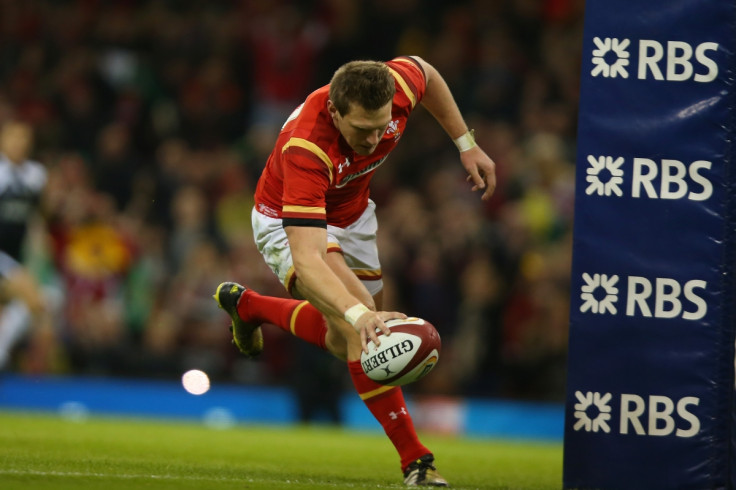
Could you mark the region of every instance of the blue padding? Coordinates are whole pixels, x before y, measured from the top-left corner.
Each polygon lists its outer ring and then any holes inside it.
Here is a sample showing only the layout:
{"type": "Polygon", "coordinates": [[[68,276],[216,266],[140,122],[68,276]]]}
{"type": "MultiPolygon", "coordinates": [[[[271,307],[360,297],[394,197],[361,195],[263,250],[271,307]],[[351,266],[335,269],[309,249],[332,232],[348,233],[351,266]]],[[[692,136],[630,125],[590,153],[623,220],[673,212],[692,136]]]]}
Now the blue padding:
{"type": "MultiPolygon", "coordinates": [[[[142,380],[73,377],[29,377],[6,374],[0,377],[0,409],[56,412],[69,417],[84,417],[88,415],[105,415],[200,420],[214,425],[227,426],[239,423],[262,424],[294,424],[299,421],[296,397],[287,389],[215,384],[206,394],[197,396],[186,393],[179,382],[142,380]]],[[[518,439],[562,440],[564,416],[562,404],[521,403],[506,401],[474,399],[456,399],[459,411],[462,415],[457,434],[478,437],[518,439]]],[[[351,429],[381,432],[382,428],[356,394],[348,393],[343,396],[340,405],[344,426],[351,429]]],[[[410,396],[406,396],[410,412],[416,408],[410,396]]],[[[420,430],[432,431],[432,427],[420,427],[420,430]]]]}
{"type": "MultiPolygon", "coordinates": [[[[524,439],[539,439],[559,441],[563,438],[564,407],[560,404],[529,403],[495,400],[467,399],[461,401],[464,418],[461,430],[462,434],[480,437],[524,439]]],[[[357,396],[344,397],[343,406],[346,425],[365,430],[382,428],[357,396]]],[[[413,403],[408,399],[409,411],[413,410],[413,403]]]]}
{"type": "Polygon", "coordinates": [[[360,398],[355,394],[342,397],[341,408],[343,415],[343,421],[345,425],[360,430],[381,430],[381,426],[372,415],[360,398]]]}
{"type": "Polygon", "coordinates": [[[186,418],[201,418],[214,408],[225,408],[236,420],[246,422],[279,423],[296,421],[296,406],[293,396],[286,390],[273,388],[214,386],[204,395],[192,395],[186,392],[179,383],[159,381],[81,378],[29,378],[5,375],[0,382],[0,406],[8,408],[48,410],[56,411],[70,404],[82,407],[92,413],[120,415],[186,418]]]}
{"type": "Polygon", "coordinates": [[[563,436],[563,426],[564,410],[563,406],[557,404],[525,403],[498,401],[482,401],[469,401],[466,406],[466,432],[474,435],[507,438],[517,438],[561,440],[563,436]]]}
{"type": "Polygon", "coordinates": [[[732,0],[593,0],[586,2],[582,50],[576,169],[576,184],[563,479],[564,488],[599,488],[609,490],[662,490],[736,487],[736,432],[734,418],[734,343],[736,336],[734,267],[736,247],[736,175],[734,168],[736,5],[732,0]]]}

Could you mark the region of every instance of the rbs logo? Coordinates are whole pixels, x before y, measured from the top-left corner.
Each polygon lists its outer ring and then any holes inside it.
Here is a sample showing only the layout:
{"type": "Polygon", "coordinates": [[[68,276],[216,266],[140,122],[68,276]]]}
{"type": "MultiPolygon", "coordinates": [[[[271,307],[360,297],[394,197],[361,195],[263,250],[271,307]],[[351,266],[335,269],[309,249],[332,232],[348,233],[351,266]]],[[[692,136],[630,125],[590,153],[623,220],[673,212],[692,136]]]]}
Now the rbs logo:
{"type": "MultiPolygon", "coordinates": [[[[627,282],[627,288],[625,302],[625,316],[636,316],[665,319],[680,318],[691,321],[700,320],[707,314],[708,306],[702,295],[707,286],[706,281],[695,279],[681,283],[671,278],[656,278],[653,282],[645,277],[629,276],[627,282]]],[[[585,283],[581,288],[581,313],[606,314],[617,315],[619,310],[618,302],[619,300],[618,275],[594,274],[583,273],[582,277],[585,283]]]]}
{"type": "MultiPolygon", "coordinates": [[[[712,55],[719,49],[718,43],[706,42],[694,46],[684,41],[668,41],[664,44],[654,40],[639,40],[637,55],[636,75],[639,80],[652,79],[656,80],[677,81],[693,80],[700,83],[713,82],[717,77],[720,70],[712,55]]],[[[592,52],[592,62],[594,66],[590,74],[595,77],[602,76],[606,78],[629,77],[630,40],[626,39],[594,37],[593,41],[596,47],[592,52]]]]}
{"type": "MultiPolygon", "coordinates": [[[[625,435],[630,433],[641,436],[674,436],[684,438],[689,438],[697,435],[701,427],[700,420],[694,412],[700,401],[697,397],[687,396],[675,401],[667,396],[651,395],[647,398],[634,394],[621,394],[618,406],[618,433],[625,435]]],[[[576,421],[572,429],[578,431],[610,433],[613,425],[615,430],[615,421],[611,404],[612,393],[585,392],[575,391],[577,402],[574,406],[574,417],[576,421]]]]}
{"type": "Polygon", "coordinates": [[[633,162],[632,197],[638,198],[643,194],[650,198],[673,199],[686,198],[695,201],[703,201],[711,197],[713,190],[713,185],[707,177],[703,176],[701,172],[711,169],[711,162],[703,160],[698,160],[687,165],[677,160],[663,159],[659,163],[645,158],[635,158],[633,162]],[[659,190],[654,187],[653,182],[659,175],[660,181],[659,190]]]}
{"type": "Polygon", "coordinates": [[[689,43],[678,41],[668,41],[665,49],[659,42],[651,40],[640,40],[639,51],[638,79],[646,79],[650,74],[655,80],[683,81],[691,79],[702,83],[714,81],[718,74],[718,65],[708,56],[710,51],[715,51],[719,48],[717,43],[707,42],[697,45],[694,50],[689,43]],[[695,62],[699,68],[697,72],[694,67],[695,62]],[[662,71],[660,67],[664,68],[664,76],[662,71]]]}
{"type": "Polygon", "coordinates": [[[648,397],[648,404],[643,397],[633,394],[621,394],[620,434],[628,434],[630,427],[636,435],[665,436],[674,433],[678,437],[686,438],[695,436],[700,431],[700,421],[692,412],[692,407],[699,405],[699,399],[695,397],[685,397],[677,401],[676,407],[673,400],[668,397],[652,395],[648,397]],[[682,426],[676,428],[675,416],[683,422],[682,426]],[[643,417],[646,423],[641,422],[643,417]],[[648,412],[644,418],[644,412],[648,412]]]}
{"type": "Polygon", "coordinates": [[[682,285],[676,280],[669,278],[656,278],[654,285],[646,277],[630,276],[628,283],[628,291],[626,309],[626,316],[633,316],[638,313],[645,317],[668,318],[674,318],[681,317],[686,320],[701,320],[707,312],[707,302],[699,295],[697,290],[704,290],[707,282],[700,280],[691,280],[682,285]]]}
{"type": "Polygon", "coordinates": [[[712,161],[698,160],[688,163],[672,159],[653,160],[648,158],[635,157],[629,171],[628,162],[622,157],[587,155],[588,166],[586,180],[589,184],[585,191],[587,195],[612,196],[622,197],[628,187],[631,192],[631,197],[670,200],[685,199],[695,201],[705,201],[713,195],[714,187],[708,175],[712,167],[712,161]]]}

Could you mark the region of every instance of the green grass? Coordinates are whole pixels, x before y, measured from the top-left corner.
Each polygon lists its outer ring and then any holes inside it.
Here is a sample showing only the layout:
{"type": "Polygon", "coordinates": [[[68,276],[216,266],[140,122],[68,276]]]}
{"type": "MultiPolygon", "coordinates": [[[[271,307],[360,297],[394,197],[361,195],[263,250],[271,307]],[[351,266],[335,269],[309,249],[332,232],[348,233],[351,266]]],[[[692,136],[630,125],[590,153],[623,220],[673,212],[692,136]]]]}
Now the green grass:
{"type": "MultiPolygon", "coordinates": [[[[126,419],[94,418],[76,422],[49,415],[0,412],[0,488],[4,490],[24,489],[199,489],[300,489],[361,488],[403,488],[396,453],[383,434],[320,427],[251,427],[240,425],[230,429],[214,429],[192,423],[126,419]]],[[[422,435],[423,442],[434,451],[440,472],[457,489],[559,489],[562,485],[562,444],[517,443],[422,435]]]]}

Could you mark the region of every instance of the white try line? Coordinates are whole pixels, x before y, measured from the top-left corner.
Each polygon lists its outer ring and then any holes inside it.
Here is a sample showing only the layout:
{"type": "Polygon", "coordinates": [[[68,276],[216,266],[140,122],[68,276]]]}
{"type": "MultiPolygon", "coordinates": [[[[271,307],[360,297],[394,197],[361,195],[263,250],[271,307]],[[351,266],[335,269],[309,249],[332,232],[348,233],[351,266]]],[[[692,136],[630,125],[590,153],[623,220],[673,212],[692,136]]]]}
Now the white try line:
{"type": "MultiPolygon", "coordinates": [[[[284,485],[319,485],[323,487],[334,487],[349,488],[357,486],[349,483],[339,483],[326,481],[304,480],[275,480],[244,478],[189,476],[167,475],[123,474],[113,473],[79,472],[48,471],[32,470],[10,469],[0,469],[0,475],[30,476],[51,477],[65,477],[80,478],[82,477],[120,479],[128,480],[132,479],[177,480],[222,482],[259,483],[278,483],[284,485]]],[[[396,488],[395,485],[384,486],[377,483],[373,488],[396,488]]]]}
{"type": "Polygon", "coordinates": [[[109,473],[85,472],[46,471],[36,470],[6,469],[0,469],[0,475],[35,476],[64,477],[80,477],[103,478],[134,479],[184,480],[211,481],[233,482],[246,481],[254,481],[251,479],[243,479],[220,477],[210,477],[194,476],[162,475],[129,474],[109,473]]]}

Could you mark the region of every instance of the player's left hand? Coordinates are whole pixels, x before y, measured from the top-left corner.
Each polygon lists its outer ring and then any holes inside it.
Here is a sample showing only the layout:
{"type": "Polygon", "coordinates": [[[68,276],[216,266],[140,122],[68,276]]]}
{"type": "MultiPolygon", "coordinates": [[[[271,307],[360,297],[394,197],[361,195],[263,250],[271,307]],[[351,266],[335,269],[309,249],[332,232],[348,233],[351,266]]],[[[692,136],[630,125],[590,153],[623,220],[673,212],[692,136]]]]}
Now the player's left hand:
{"type": "Polygon", "coordinates": [[[470,149],[460,153],[460,158],[463,166],[469,174],[466,180],[473,183],[472,191],[476,191],[483,188],[482,200],[489,200],[496,188],[495,162],[477,145],[470,149]]]}

